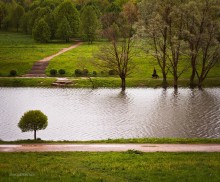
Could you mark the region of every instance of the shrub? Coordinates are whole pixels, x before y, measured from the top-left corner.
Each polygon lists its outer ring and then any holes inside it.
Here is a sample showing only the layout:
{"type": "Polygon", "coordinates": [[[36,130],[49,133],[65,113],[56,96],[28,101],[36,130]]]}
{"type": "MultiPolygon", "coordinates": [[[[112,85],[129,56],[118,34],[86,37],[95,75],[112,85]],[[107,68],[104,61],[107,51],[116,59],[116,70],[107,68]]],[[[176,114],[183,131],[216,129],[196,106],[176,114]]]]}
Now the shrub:
{"type": "Polygon", "coordinates": [[[81,76],[82,74],[82,70],[78,69],[75,70],[75,75],[77,76],[81,76]]]}
{"type": "Polygon", "coordinates": [[[109,70],[109,75],[116,75],[117,74],[115,70],[109,70]]]}
{"type": "Polygon", "coordinates": [[[97,74],[97,72],[95,71],[93,71],[93,75],[96,76],[97,74]]]}
{"type": "Polygon", "coordinates": [[[83,75],[86,76],[87,76],[89,72],[88,69],[84,69],[83,71],[83,75]]]}
{"type": "Polygon", "coordinates": [[[17,71],[15,70],[11,70],[10,72],[10,76],[16,76],[17,75],[17,71]]]}
{"type": "Polygon", "coordinates": [[[53,76],[55,76],[57,74],[57,70],[55,69],[51,69],[50,71],[50,75],[53,76]]]}
{"type": "Polygon", "coordinates": [[[99,72],[102,74],[100,75],[104,75],[104,71],[99,72]]]}
{"type": "Polygon", "coordinates": [[[64,69],[60,69],[59,72],[60,75],[64,75],[66,73],[64,69]]]}
{"type": "Polygon", "coordinates": [[[40,111],[38,110],[31,110],[27,112],[21,117],[21,118],[18,124],[18,126],[22,131],[23,132],[34,131],[34,138],[36,141],[36,131],[38,130],[42,130],[46,128],[48,124],[47,120],[48,120],[47,116],[40,111]]]}

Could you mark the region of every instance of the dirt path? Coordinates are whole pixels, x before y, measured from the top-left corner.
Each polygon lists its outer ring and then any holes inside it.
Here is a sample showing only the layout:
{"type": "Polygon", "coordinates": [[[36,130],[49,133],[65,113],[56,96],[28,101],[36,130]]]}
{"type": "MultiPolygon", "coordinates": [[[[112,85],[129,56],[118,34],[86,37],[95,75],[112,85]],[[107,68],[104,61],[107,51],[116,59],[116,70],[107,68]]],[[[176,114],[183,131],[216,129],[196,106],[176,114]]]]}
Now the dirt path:
{"type": "Polygon", "coordinates": [[[83,43],[81,42],[77,42],[77,43],[67,48],[62,49],[62,50],[57,53],[43,59],[38,61],[34,64],[32,68],[29,72],[28,74],[22,76],[25,77],[46,77],[45,71],[49,63],[49,61],[55,57],[60,55],[77,47],[83,43]]]}
{"type": "Polygon", "coordinates": [[[0,152],[51,152],[66,151],[64,152],[71,151],[96,152],[108,152],[112,151],[117,152],[121,152],[131,150],[136,150],[144,152],[220,152],[220,144],[50,144],[52,145],[46,144],[26,144],[22,145],[0,145],[0,152]]]}

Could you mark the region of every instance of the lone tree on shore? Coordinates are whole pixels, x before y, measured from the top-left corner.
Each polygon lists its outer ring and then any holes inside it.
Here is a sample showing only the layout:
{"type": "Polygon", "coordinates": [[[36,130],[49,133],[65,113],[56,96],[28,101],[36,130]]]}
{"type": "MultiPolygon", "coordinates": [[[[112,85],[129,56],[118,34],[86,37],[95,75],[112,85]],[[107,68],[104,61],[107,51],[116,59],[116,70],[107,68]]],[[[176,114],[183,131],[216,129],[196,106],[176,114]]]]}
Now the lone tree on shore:
{"type": "Polygon", "coordinates": [[[36,131],[38,130],[42,130],[46,128],[48,124],[47,120],[48,120],[47,116],[44,114],[39,110],[31,110],[27,112],[21,117],[21,118],[18,124],[18,126],[22,131],[23,132],[34,131],[34,140],[36,140],[36,131]]]}

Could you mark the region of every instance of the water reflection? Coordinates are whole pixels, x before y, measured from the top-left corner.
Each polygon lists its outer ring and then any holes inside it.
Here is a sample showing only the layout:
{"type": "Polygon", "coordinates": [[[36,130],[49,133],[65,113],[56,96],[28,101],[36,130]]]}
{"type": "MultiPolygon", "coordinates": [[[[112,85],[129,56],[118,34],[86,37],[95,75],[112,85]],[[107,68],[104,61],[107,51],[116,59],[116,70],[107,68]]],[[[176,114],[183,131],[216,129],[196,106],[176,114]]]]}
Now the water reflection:
{"type": "Polygon", "coordinates": [[[12,140],[32,138],[33,133],[23,133],[17,128],[17,124],[20,118],[26,110],[37,109],[42,110],[49,118],[49,124],[47,129],[38,132],[38,136],[43,139],[52,140],[93,140],[113,138],[150,137],[195,137],[220,138],[220,89],[207,89],[203,91],[199,90],[181,89],[175,91],[172,89],[129,89],[121,93],[119,89],[98,89],[94,90],[88,89],[54,89],[32,88],[0,88],[0,138],[4,140],[12,140]]]}

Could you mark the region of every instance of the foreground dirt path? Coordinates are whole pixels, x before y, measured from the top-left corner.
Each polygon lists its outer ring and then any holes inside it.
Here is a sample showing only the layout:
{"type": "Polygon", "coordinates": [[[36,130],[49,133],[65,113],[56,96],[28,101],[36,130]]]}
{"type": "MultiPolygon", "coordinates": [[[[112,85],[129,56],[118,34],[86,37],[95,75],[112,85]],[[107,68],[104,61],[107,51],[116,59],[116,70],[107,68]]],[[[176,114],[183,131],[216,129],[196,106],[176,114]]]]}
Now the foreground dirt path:
{"type": "Polygon", "coordinates": [[[63,48],[62,50],[57,53],[43,59],[36,62],[33,66],[29,73],[25,75],[22,76],[24,77],[46,77],[45,71],[49,63],[49,61],[55,57],[60,55],[77,47],[81,45],[83,43],[81,42],[77,42],[77,43],[67,48],[63,48]]]}
{"type": "Polygon", "coordinates": [[[66,151],[64,152],[71,151],[96,152],[110,152],[112,151],[117,152],[121,152],[131,150],[136,150],[144,152],[220,152],[220,144],[50,144],[26,144],[22,145],[0,145],[0,152],[51,152],[66,151]]]}

